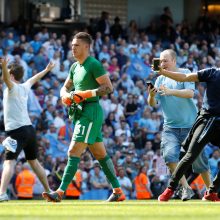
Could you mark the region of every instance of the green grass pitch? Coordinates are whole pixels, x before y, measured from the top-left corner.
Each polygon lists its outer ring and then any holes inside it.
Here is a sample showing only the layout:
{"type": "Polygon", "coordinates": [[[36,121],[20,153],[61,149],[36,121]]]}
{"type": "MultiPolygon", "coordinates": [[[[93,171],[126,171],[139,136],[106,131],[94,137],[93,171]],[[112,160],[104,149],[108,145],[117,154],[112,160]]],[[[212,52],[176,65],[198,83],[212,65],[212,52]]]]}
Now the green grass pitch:
{"type": "Polygon", "coordinates": [[[111,220],[115,219],[122,220],[136,220],[140,219],[147,220],[145,219],[160,220],[205,220],[216,220],[220,219],[220,203],[209,202],[205,202],[197,200],[185,202],[174,200],[168,202],[160,203],[156,200],[144,201],[129,201],[118,203],[107,203],[103,201],[77,201],[65,200],[60,203],[51,203],[41,200],[32,200],[30,201],[12,201],[0,203],[0,219],[3,220],[7,219],[24,220],[34,220],[38,219],[41,220],[45,219],[50,220],[62,220],[66,219],[77,220],[104,220],[106,219],[111,220]]]}

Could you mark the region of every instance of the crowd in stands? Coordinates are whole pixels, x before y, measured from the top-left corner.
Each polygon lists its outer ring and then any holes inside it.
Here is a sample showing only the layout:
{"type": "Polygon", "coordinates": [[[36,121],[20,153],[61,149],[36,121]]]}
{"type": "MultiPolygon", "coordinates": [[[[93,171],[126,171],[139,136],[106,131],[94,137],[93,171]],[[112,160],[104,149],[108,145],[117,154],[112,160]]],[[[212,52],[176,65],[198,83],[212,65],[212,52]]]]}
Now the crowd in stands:
{"type": "MultiPolygon", "coordinates": [[[[84,31],[88,32],[95,38],[91,51],[91,55],[99,59],[110,76],[115,91],[110,95],[101,97],[100,102],[103,108],[105,119],[103,126],[103,138],[108,153],[112,158],[122,187],[128,199],[144,199],[156,198],[166,186],[169,176],[169,172],[166,168],[160,150],[161,134],[163,119],[159,103],[154,109],[147,104],[147,92],[145,81],[150,80],[154,81],[157,76],[151,69],[152,58],[159,57],[161,51],[168,48],[174,49],[177,54],[177,66],[187,68],[193,71],[215,66],[220,68],[220,24],[218,19],[213,18],[207,14],[199,17],[195,25],[191,25],[185,20],[178,24],[173,20],[171,11],[166,7],[163,14],[149,24],[144,28],[139,28],[136,21],[132,20],[126,28],[121,26],[119,16],[114,19],[114,24],[110,24],[107,12],[103,12],[101,18],[97,21],[92,19],[84,31]],[[148,196],[144,197],[136,192],[142,183],[148,186],[148,196]]],[[[29,98],[29,111],[32,122],[37,131],[39,153],[38,158],[47,172],[50,185],[52,189],[56,189],[60,182],[66,162],[68,146],[70,142],[74,126],[68,116],[67,108],[62,105],[59,95],[59,91],[67,76],[70,67],[74,61],[71,50],[71,38],[64,34],[59,35],[55,32],[50,32],[45,26],[40,30],[33,30],[30,34],[14,27],[2,25],[0,31],[0,56],[7,56],[11,62],[15,62],[23,66],[25,71],[24,80],[44,69],[50,59],[55,63],[56,67],[38,83],[34,87],[29,98]]],[[[87,150],[83,155],[80,162],[78,179],[72,181],[74,185],[78,184],[80,193],[76,198],[87,199],[107,199],[110,187],[99,165],[87,150]]],[[[220,151],[216,146],[206,145],[206,152],[210,157],[209,161],[212,177],[215,175],[220,166],[220,151]]],[[[12,198],[17,198],[16,191],[17,178],[22,169],[24,160],[22,154],[18,160],[10,189],[12,198]]],[[[3,84],[0,80],[0,143],[5,138],[2,107],[3,84]]],[[[204,84],[197,84],[194,100],[200,109],[204,90],[204,84]]],[[[35,181],[33,194],[37,197],[43,190],[39,181],[35,181]]],[[[0,172],[4,157],[4,148],[0,145],[0,172]]],[[[78,33],[78,29],[72,33],[78,33]]]]}

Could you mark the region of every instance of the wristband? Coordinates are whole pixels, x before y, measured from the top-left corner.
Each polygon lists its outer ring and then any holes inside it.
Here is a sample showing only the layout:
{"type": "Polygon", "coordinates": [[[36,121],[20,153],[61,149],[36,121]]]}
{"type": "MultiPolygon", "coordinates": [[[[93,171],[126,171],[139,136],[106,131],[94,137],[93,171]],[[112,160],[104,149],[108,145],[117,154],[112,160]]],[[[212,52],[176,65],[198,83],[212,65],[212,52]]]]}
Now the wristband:
{"type": "Polygon", "coordinates": [[[92,97],[96,97],[96,90],[91,90],[92,96],[92,97]]]}

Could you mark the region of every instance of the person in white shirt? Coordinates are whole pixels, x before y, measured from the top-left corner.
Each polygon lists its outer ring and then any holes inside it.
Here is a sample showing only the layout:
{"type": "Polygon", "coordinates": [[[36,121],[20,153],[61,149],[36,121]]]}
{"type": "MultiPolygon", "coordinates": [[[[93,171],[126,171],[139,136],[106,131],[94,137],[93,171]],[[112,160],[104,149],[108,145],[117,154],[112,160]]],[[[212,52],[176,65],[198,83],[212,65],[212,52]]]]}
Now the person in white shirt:
{"type": "Polygon", "coordinates": [[[131,199],[132,188],[132,184],[130,179],[129,178],[125,176],[125,171],[123,167],[122,167],[118,169],[118,180],[124,193],[126,197],[126,199],[131,199]]]}
{"type": "Polygon", "coordinates": [[[5,130],[7,134],[8,138],[5,139],[4,145],[6,149],[5,154],[5,159],[1,178],[0,193],[0,202],[4,201],[8,201],[8,197],[6,191],[9,183],[12,177],[16,160],[21,151],[24,150],[25,156],[26,159],[38,177],[44,187],[45,191],[50,191],[45,171],[37,159],[37,146],[36,133],[32,125],[30,118],[28,114],[28,95],[32,86],[38,81],[47,73],[53,69],[54,65],[51,61],[44,70],[35,75],[24,83],[19,83],[22,79],[24,74],[24,70],[22,66],[17,64],[11,64],[9,68],[7,67],[9,59],[5,58],[1,58],[0,63],[2,67],[2,74],[3,80],[6,85],[3,95],[4,119],[5,130]]]}

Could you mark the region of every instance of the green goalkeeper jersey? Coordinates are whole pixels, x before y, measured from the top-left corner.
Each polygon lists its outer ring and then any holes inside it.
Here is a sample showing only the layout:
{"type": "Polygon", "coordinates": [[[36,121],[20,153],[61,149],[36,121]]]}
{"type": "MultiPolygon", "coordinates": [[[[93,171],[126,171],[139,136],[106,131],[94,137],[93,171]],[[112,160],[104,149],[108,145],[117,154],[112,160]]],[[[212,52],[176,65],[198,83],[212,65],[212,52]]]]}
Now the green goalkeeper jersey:
{"type": "MultiPolygon", "coordinates": [[[[81,65],[79,62],[75,62],[71,67],[69,72],[70,78],[73,82],[75,91],[79,90],[82,91],[95,89],[99,87],[99,85],[95,78],[97,78],[105,74],[107,74],[106,73],[102,65],[96,58],[89,56],[88,56],[85,61],[81,65]]],[[[99,99],[99,97],[93,97],[86,100],[87,101],[98,101],[99,99]]]]}

